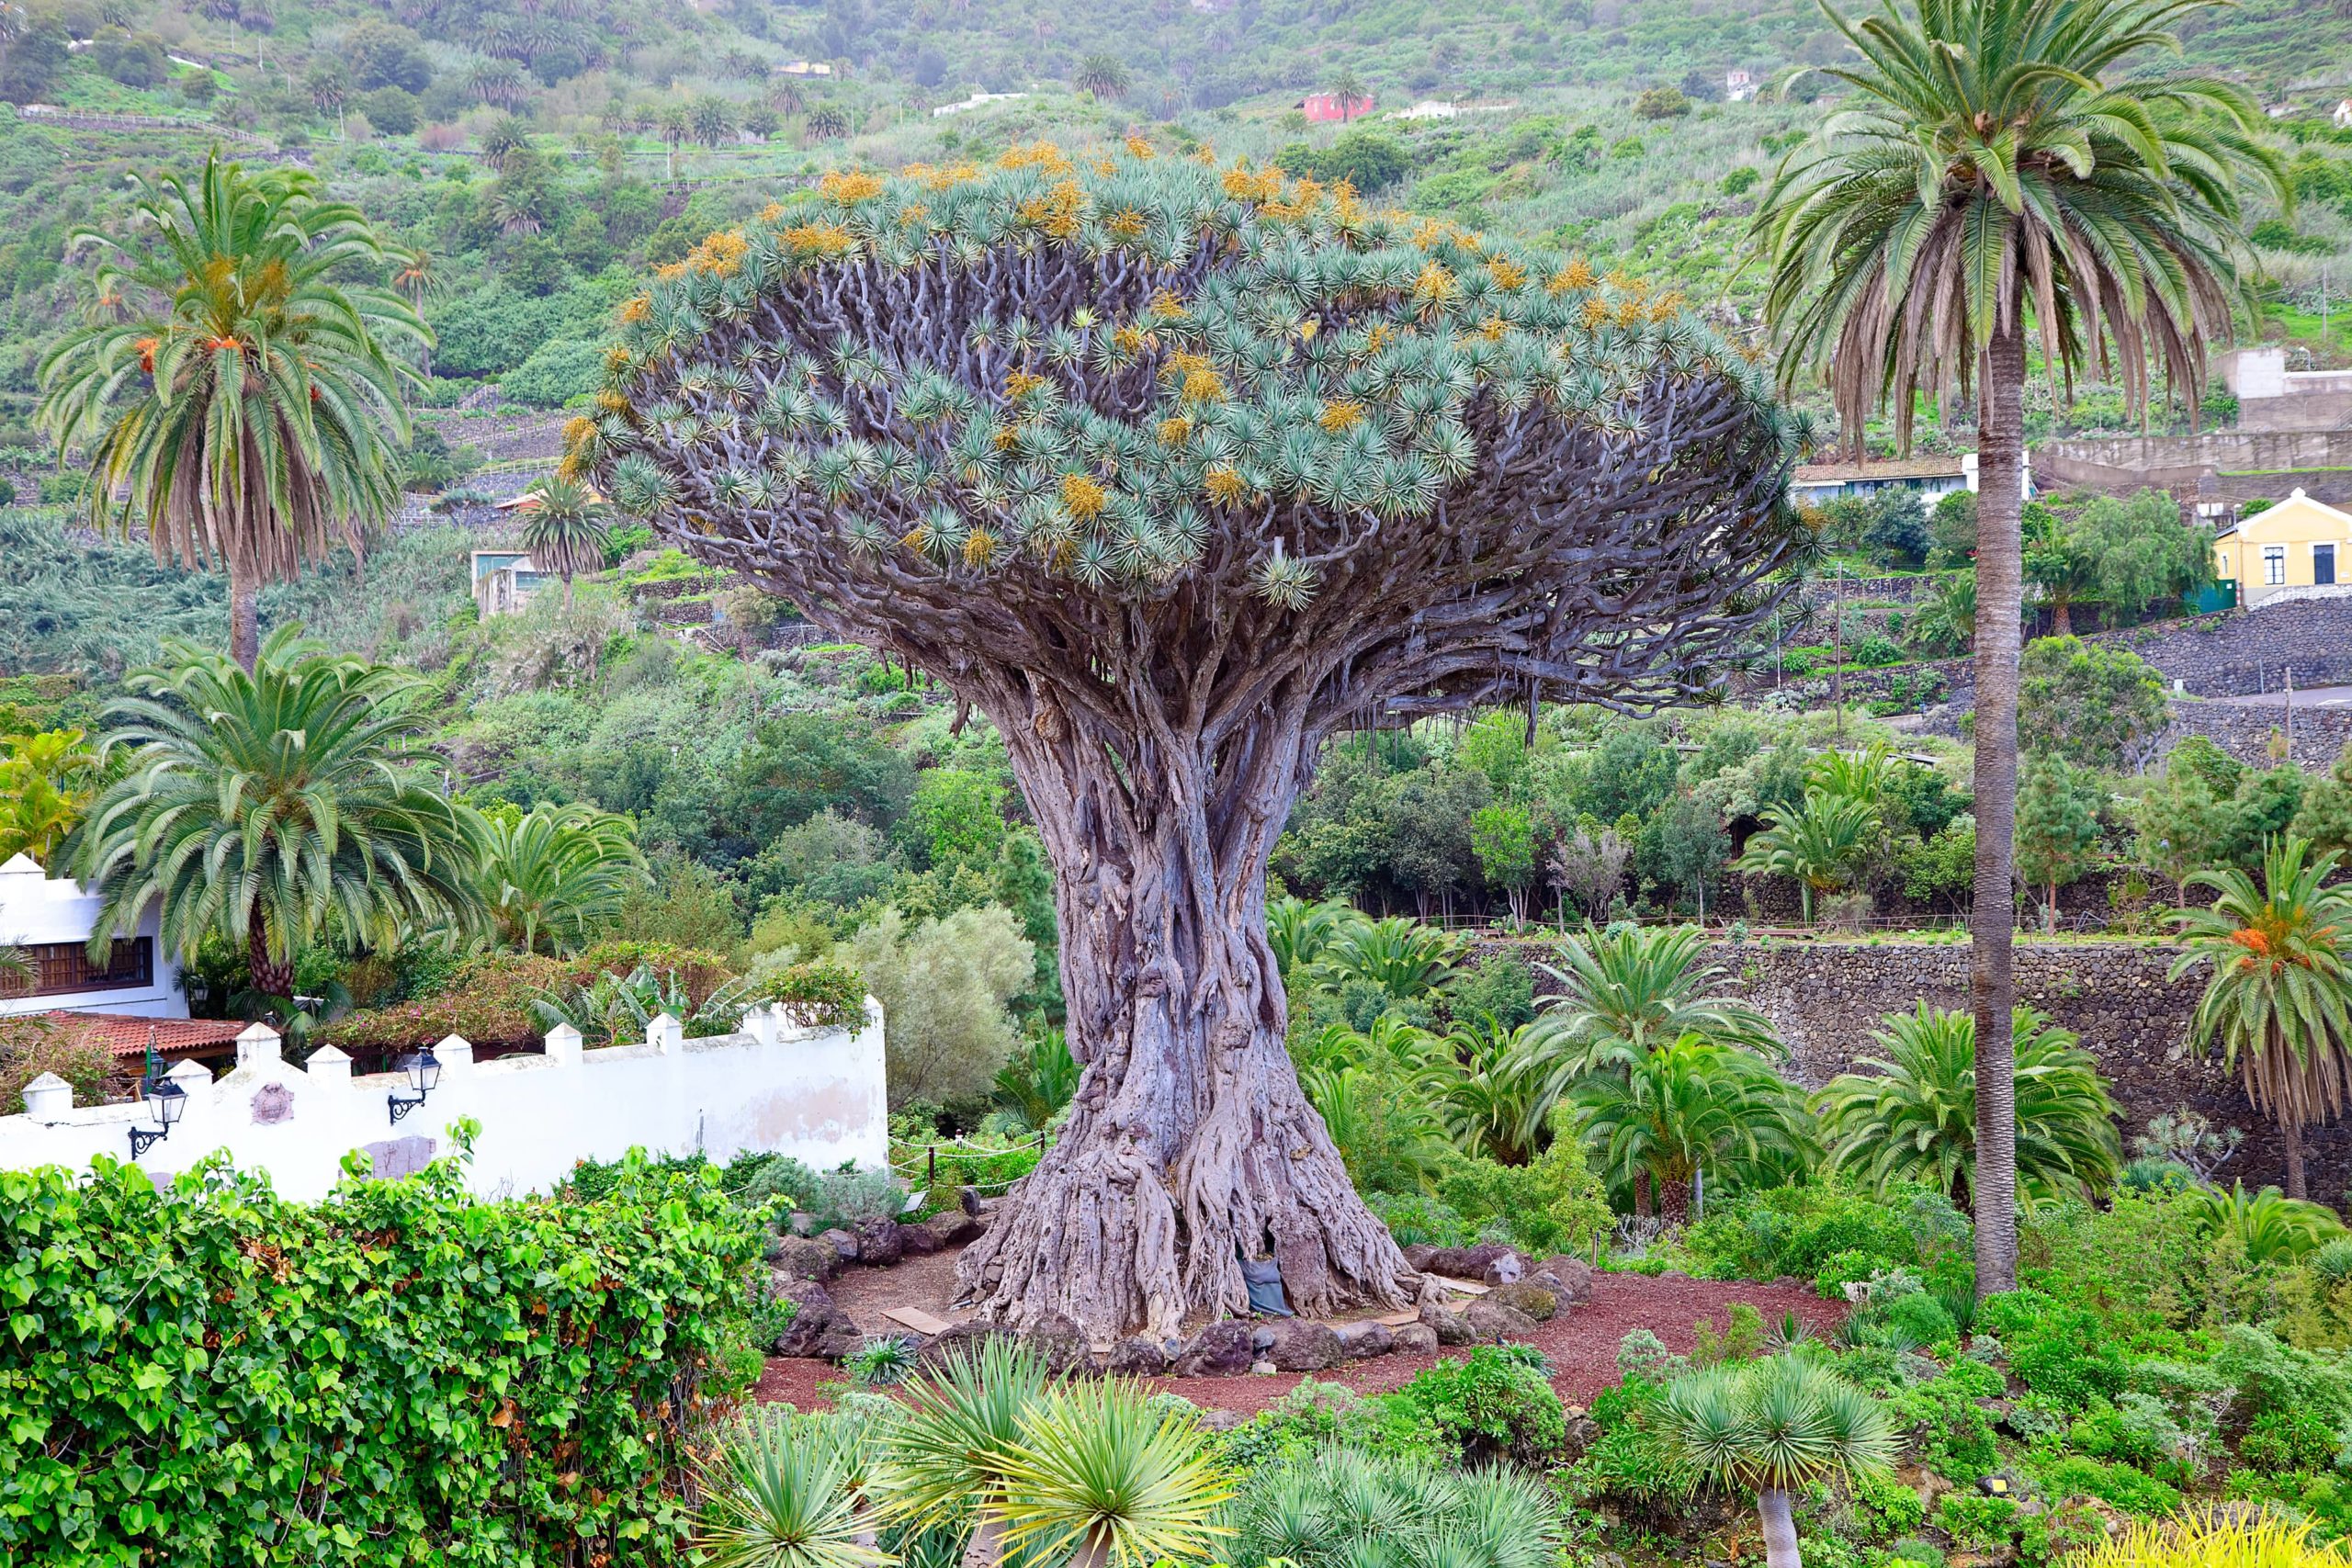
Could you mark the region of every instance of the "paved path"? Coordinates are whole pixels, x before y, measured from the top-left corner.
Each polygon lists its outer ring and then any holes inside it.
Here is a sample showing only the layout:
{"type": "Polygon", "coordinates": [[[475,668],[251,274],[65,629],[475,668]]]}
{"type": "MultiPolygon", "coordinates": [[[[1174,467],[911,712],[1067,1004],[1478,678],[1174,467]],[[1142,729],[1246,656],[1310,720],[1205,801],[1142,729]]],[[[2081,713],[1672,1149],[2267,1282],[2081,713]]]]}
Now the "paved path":
{"type": "MultiPolygon", "coordinates": [[[[2337,685],[2308,688],[2297,688],[2293,694],[2294,705],[2299,709],[2303,707],[2328,708],[2352,707],[2352,686],[2337,685]]],[[[2283,707],[2286,696],[2280,690],[2274,689],[2267,694],[2204,699],[2219,705],[2248,706],[2283,707]]]]}

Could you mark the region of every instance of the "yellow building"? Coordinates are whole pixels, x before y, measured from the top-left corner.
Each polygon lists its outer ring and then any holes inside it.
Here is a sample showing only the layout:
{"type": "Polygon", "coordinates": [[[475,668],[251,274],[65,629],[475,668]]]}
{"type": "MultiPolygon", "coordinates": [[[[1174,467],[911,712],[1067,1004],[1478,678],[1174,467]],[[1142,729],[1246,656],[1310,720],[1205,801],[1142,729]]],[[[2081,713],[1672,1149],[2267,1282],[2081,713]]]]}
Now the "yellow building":
{"type": "Polygon", "coordinates": [[[2236,584],[2238,604],[2248,607],[2286,589],[2336,585],[2352,572],[2352,515],[2310,498],[2301,489],[2295,489],[2288,499],[2242,520],[2215,538],[2216,575],[2236,584]]]}

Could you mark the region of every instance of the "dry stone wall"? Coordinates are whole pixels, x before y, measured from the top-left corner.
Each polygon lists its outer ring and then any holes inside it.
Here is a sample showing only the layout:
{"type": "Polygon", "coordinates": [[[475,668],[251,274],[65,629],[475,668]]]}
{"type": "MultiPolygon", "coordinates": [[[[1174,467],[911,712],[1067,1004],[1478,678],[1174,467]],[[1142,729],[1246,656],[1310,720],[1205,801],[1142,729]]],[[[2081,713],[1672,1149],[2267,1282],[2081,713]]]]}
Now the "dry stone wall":
{"type": "MultiPolygon", "coordinates": [[[[2037,942],[2021,939],[2015,949],[2018,997],[2078,1033],[2108,1079],[2123,1115],[2126,1143],[2154,1116],[2186,1108],[2247,1133],[2245,1145],[2221,1174],[2255,1185],[2284,1181],[2276,1134],[2216,1058],[2188,1050],[2188,1027],[2202,986],[2201,977],[2166,978],[2177,949],[2155,943],[2120,942],[2037,942]]],[[[1871,1034],[1885,1013],[1911,1010],[1923,999],[1939,1008],[1967,1008],[1970,953],[1963,942],[1752,940],[1713,943],[1707,956],[1735,977],[1730,988],[1770,1017],[1791,1051],[1790,1075],[1812,1089],[1876,1052],[1871,1034]]],[[[2313,1198],[2340,1202],[2352,1184],[2352,1126],[2316,1129],[2310,1139],[2310,1188],[2313,1198]]],[[[1503,942],[1531,963],[1547,957],[1541,942],[1503,942]]],[[[1539,995],[1558,988],[1538,969],[1539,995]]]]}

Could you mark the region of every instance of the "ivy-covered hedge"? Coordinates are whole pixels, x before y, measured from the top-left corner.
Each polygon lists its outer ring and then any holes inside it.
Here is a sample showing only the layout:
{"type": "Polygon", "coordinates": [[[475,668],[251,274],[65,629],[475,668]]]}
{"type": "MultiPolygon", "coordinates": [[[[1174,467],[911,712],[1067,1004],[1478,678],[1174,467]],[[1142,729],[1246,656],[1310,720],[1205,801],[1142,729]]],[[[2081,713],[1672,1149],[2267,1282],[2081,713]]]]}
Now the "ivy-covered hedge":
{"type": "Polygon", "coordinates": [[[138,1169],[101,1161],[88,1177],[51,1168],[0,1173],[0,1562],[111,1564],[496,1564],[499,1568],[675,1562],[684,1518],[677,1490],[689,1442],[758,1363],[741,1353],[760,1240],[707,1173],[638,1165],[594,1201],[475,1200],[446,1161],[410,1179],[350,1182],[317,1205],[280,1200],[262,1179],[209,1162],[158,1192],[138,1169]]]}
{"type": "Polygon", "coordinates": [[[864,1026],[865,989],[857,970],[829,959],[797,964],[772,976],[759,987],[752,999],[777,1005],[788,1022],[803,1028],[856,1030],[864,1026]]]}

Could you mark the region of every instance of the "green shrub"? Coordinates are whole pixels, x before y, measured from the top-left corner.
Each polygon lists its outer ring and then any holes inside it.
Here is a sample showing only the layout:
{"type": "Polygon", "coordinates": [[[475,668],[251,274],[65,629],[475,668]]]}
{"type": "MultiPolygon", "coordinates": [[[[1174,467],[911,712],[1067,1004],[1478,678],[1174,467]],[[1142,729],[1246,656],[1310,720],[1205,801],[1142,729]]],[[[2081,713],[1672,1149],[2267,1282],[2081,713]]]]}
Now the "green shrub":
{"type": "Polygon", "coordinates": [[[1964,1386],[1948,1378],[1936,1378],[1896,1393],[1892,1402],[1895,1421],[1913,1429],[1915,1446],[1924,1466],[1956,1481],[1972,1483],[1992,1471],[1998,1459],[1990,1418],[1973,1401],[1964,1386]]]}
{"type": "Polygon", "coordinates": [[[2127,1370],[2122,1355],[2094,1312],[2061,1303],[2038,1291],[2020,1291],[1994,1297],[1979,1311],[1977,1329],[1998,1337],[2006,1347],[2012,1371],[2031,1390],[2072,1409],[2120,1390],[2127,1370]]]}
{"type": "Polygon", "coordinates": [[[51,1168],[0,1173],[0,1230],[43,1244],[18,1251],[5,1291],[16,1330],[0,1408],[13,1452],[0,1471],[0,1556],[13,1562],[220,1563],[489,1564],[565,1562],[588,1552],[641,1561],[674,1555],[687,1517],[675,1489],[724,1368],[738,1376],[758,1365],[741,1353],[760,1243],[707,1171],[686,1177],[641,1163],[604,1201],[477,1200],[451,1161],[403,1180],[352,1180],[315,1205],[280,1200],[263,1179],[208,1159],[159,1191],[138,1168],[103,1162],[86,1178],[51,1168]]]}
{"type": "Polygon", "coordinates": [[[1885,1472],[1857,1472],[1851,1480],[1850,1490],[1856,1516],[1869,1540],[1881,1540],[1905,1535],[1917,1529],[1925,1520],[1925,1507],[1916,1492],[1885,1472]]]}
{"type": "Polygon", "coordinates": [[[2324,1469],[2335,1461],[2338,1449],[2338,1433],[2334,1426],[2318,1415],[2305,1408],[2274,1408],[2262,1411],[2251,1420],[2239,1445],[2240,1457],[2250,1466],[2268,1472],[2324,1469]]]}
{"type": "Polygon", "coordinates": [[[1979,1399],[2002,1397],[2006,1391],[2006,1382],[1998,1371],[1984,1362],[1963,1358],[1951,1362],[1943,1380],[1971,1397],[1979,1399]]]}
{"type": "Polygon", "coordinates": [[[1330,1446],[1435,1464],[1442,1462],[1440,1434],[1426,1414],[1412,1403],[1387,1394],[1366,1400],[1340,1383],[1318,1382],[1310,1375],[1268,1408],[1216,1438],[1219,1459],[1235,1470],[1249,1471],[1279,1461],[1309,1458],[1330,1446]]]}
{"type": "Polygon", "coordinates": [[[1960,1330],[1939,1298],[1924,1292],[1914,1292],[1896,1297],[1883,1307],[1883,1319],[1925,1347],[1955,1344],[1960,1330]]]}
{"type": "Polygon", "coordinates": [[[2102,1459],[2120,1460],[2148,1469],[2177,1461],[2187,1450],[2186,1435],[2164,1403],[2145,1393],[2123,1393],[2112,1403],[2096,1403],[2071,1425],[2068,1435],[2069,1443],[2082,1452],[2102,1459]]]}
{"type": "Polygon", "coordinates": [[[2008,1547],[2020,1508],[2016,1499],[1955,1493],[1941,1497],[1937,1511],[1937,1523],[1952,1537],[1955,1543],[1969,1550],[1993,1554],[2004,1553],[2008,1547]]]}
{"type": "Polygon", "coordinates": [[[1366,1205],[1386,1225],[1399,1247],[1419,1245],[1444,1247],[1466,1246],[1476,1239],[1476,1230],[1465,1218],[1444,1202],[1419,1192],[1400,1194],[1374,1191],[1363,1194],[1366,1205]]]}
{"type": "Polygon", "coordinates": [[[2334,1473],[2305,1472],[2267,1474],[2246,1469],[2231,1470],[2222,1487],[2222,1496],[2231,1501],[2282,1504],[2313,1523],[2316,1535],[2324,1540],[2352,1536],[2352,1482],[2334,1473]]]}
{"type": "Polygon", "coordinates": [[[1842,1301],[1846,1299],[1845,1285],[1866,1283],[1894,1266],[1884,1254],[1850,1248],[1834,1255],[1823,1262],[1814,1276],[1815,1290],[1824,1299],[1842,1301]]]}
{"type": "Polygon", "coordinates": [[[750,1000],[775,1004],[792,1025],[813,1030],[856,1030],[864,1026],[865,990],[856,971],[832,960],[820,959],[790,965],[762,982],[750,1000]]]}
{"type": "Polygon", "coordinates": [[[2152,1517],[2170,1515],[2181,1506],[2181,1495],[2175,1487],[2132,1466],[2107,1463],[2086,1456],[2052,1450],[2045,1457],[2038,1453],[2032,1469],[2043,1490],[2054,1500],[2082,1495],[2101,1499],[2125,1513],[2152,1517]]]}
{"type": "Polygon", "coordinates": [[[1463,1360],[1445,1360],[1419,1373],[1396,1393],[1398,1400],[1430,1422],[1442,1439],[1471,1463],[1504,1458],[1538,1469],[1555,1457],[1566,1436],[1566,1416],[1558,1396],[1542,1372],[1492,1347],[1480,1347],[1463,1360]]]}
{"type": "Polygon", "coordinates": [[[1656,1433],[1650,1417],[1663,1397],[1663,1384],[1635,1376],[1596,1395],[1588,1413],[1602,1433],[1590,1446],[1577,1466],[1580,1482],[1592,1490],[1629,1499],[1652,1499],[1665,1496],[1674,1489],[1673,1470],[1667,1447],[1656,1433]]]}
{"type": "Polygon", "coordinates": [[[2017,1556],[2021,1568],[2042,1568],[2080,1555],[2108,1540],[2104,1519],[2097,1508],[2083,1503],[2064,1503],[2021,1519],[2017,1531],[2017,1556]]]}
{"type": "Polygon", "coordinates": [[[2300,1412],[2339,1430],[2352,1416],[2352,1372],[2336,1359],[2287,1347],[2265,1330],[2239,1323],[2226,1328],[2212,1364],[2213,1371],[2236,1390],[2240,1406],[2253,1418],[2273,1412],[2300,1412]]]}

